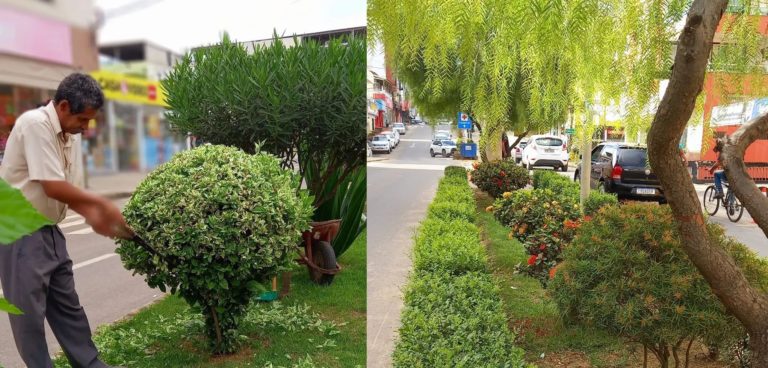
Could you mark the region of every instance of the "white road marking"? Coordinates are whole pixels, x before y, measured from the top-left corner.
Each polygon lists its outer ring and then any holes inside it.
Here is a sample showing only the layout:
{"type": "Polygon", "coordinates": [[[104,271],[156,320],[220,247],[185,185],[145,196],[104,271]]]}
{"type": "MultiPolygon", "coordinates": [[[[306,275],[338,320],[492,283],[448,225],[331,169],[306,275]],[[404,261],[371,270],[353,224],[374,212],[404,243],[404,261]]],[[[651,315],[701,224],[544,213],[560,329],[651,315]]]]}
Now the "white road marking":
{"type": "Polygon", "coordinates": [[[90,234],[94,232],[92,228],[89,225],[89,227],[79,230],[68,233],[66,234],[69,235],[85,235],[90,234]]]}
{"type": "MultiPolygon", "coordinates": [[[[73,265],[72,269],[74,270],[102,261],[113,257],[118,255],[115,253],[109,253],[80,263],[73,265]]],[[[4,296],[3,295],[2,289],[0,289],[0,297],[4,296]]]]}
{"type": "Polygon", "coordinates": [[[379,168],[398,169],[422,170],[443,171],[448,165],[417,164],[398,164],[375,162],[369,162],[367,167],[379,168]]]}
{"type": "Polygon", "coordinates": [[[83,220],[79,220],[63,224],[60,224],[59,227],[60,229],[64,229],[70,227],[84,224],[85,222],[84,218],[83,220]]]}

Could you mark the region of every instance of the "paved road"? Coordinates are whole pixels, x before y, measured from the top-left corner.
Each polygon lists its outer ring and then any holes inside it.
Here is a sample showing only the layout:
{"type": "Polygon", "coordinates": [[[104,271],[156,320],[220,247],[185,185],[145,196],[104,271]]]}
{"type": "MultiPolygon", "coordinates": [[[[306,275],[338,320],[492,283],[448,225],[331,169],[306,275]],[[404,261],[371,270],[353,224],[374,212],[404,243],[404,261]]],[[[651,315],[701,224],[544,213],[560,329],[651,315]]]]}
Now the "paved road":
{"type": "Polygon", "coordinates": [[[418,224],[424,217],[428,206],[434,197],[439,180],[443,175],[444,167],[460,163],[449,158],[429,157],[431,130],[430,126],[410,127],[406,135],[402,136],[400,145],[390,154],[375,154],[368,166],[368,210],[369,222],[368,229],[367,296],[367,368],[391,367],[391,355],[399,326],[400,313],[403,305],[401,292],[411,268],[410,258],[413,234],[418,224]]]}
{"type": "MultiPolygon", "coordinates": [[[[130,271],[124,269],[118,255],[114,253],[117,245],[111,240],[94,233],[79,215],[70,212],[66,220],[59,224],[67,239],[67,247],[74,264],[75,283],[81,302],[88,316],[91,327],[94,331],[99,326],[111,323],[152,302],[163,295],[160,291],[149,288],[141,276],[132,276],[130,271]]],[[[7,368],[18,368],[24,366],[16,350],[7,317],[0,314],[0,366],[7,368]]],[[[60,350],[59,345],[46,324],[49,351],[52,355],[60,350]]],[[[122,207],[127,200],[117,200],[117,204],[122,207]]]]}
{"type": "MultiPolygon", "coordinates": [[[[751,248],[760,255],[764,257],[768,257],[768,239],[765,235],[753,221],[746,209],[743,216],[738,223],[731,222],[727,217],[723,207],[715,215],[710,217],[710,221],[717,223],[724,227],[726,234],[732,237],[751,248]]],[[[703,194],[708,185],[704,185],[694,184],[700,200],[703,198],[703,194]]],[[[574,168],[570,168],[567,173],[560,172],[561,175],[567,176],[573,179],[574,168]]]]}

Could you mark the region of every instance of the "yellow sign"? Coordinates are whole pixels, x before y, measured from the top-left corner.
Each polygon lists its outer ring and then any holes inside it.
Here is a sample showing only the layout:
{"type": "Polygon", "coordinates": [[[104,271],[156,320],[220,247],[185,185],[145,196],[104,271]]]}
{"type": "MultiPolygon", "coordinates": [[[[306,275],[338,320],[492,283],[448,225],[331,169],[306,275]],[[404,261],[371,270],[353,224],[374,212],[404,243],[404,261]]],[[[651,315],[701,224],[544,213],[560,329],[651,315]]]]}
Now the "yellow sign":
{"type": "Polygon", "coordinates": [[[165,92],[159,82],[103,71],[96,71],[89,74],[99,82],[106,98],[105,99],[123,102],[129,102],[152,105],[167,107],[165,100],[165,92]]]}

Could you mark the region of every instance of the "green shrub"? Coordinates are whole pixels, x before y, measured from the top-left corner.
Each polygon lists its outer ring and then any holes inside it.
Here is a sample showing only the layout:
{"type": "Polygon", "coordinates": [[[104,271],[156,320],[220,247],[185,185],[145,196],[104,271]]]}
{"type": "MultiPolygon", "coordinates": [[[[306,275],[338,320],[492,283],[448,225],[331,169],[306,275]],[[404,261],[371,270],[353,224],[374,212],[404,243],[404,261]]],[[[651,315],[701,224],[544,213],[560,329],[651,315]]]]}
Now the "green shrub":
{"type": "Polygon", "coordinates": [[[528,170],[522,167],[518,166],[512,161],[495,161],[491,162],[481,162],[471,174],[471,180],[478,188],[495,198],[501,197],[504,192],[511,192],[523,188],[529,184],[530,180],[530,176],[528,170]]]}
{"type": "Polygon", "coordinates": [[[523,243],[535,232],[540,230],[549,231],[558,231],[563,227],[565,219],[574,220],[578,219],[580,214],[577,199],[562,193],[556,193],[548,189],[535,189],[531,190],[521,190],[505,195],[502,199],[497,199],[492,207],[496,219],[502,224],[512,228],[512,235],[523,243]]]}
{"type": "Polygon", "coordinates": [[[618,205],[618,200],[615,194],[606,193],[602,193],[597,191],[592,190],[584,204],[584,216],[594,216],[602,207],[607,206],[614,205],[618,205]]]}
{"type": "Polygon", "coordinates": [[[303,192],[298,196],[296,190],[298,178],[290,171],[282,169],[276,157],[261,153],[250,155],[231,147],[207,145],[178,155],[149,175],[138,187],[126,206],[124,212],[127,222],[156,251],[155,255],[131,240],[119,240],[118,252],[126,268],[143,275],[150,287],[176,292],[205,316],[208,335],[215,353],[236,351],[237,326],[242,315],[255,294],[255,283],[264,281],[286,267],[291,261],[302,232],[308,229],[312,211],[311,199],[303,192]]]}
{"type": "Polygon", "coordinates": [[[549,189],[557,193],[564,193],[574,197],[578,202],[579,198],[580,188],[579,184],[567,177],[559,174],[555,171],[550,171],[538,170],[534,172],[532,183],[535,189],[549,189]]]}
{"type": "Polygon", "coordinates": [[[487,260],[485,250],[480,240],[478,228],[472,223],[462,220],[447,221],[437,218],[429,218],[422,223],[414,241],[413,269],[419,272],[429,272],[441,274],[450,274],[457,275],[474,271],[487,271],[487,260]]]}
{"type": "MultiPolygon", "coordinates": [[[[681,249],[680,238],[676,223],[668,206],[627,205],[603,207],[593,219],[581,224],[574,239],[563,253],[565,261],[558,266],[550,286],[550,293],[567,322],[597,327],[641,343],[659,354],[662,366],[666,366],[670,350],[677,353],[680,346],[678,342],[698,338],[713,344],[731,342],[744,336],[744,332],[737,321],[727,313],[706,282],[681,249]]],[[[723,236],[723,231],[716,225],[710,225],[709,234],[714,244],[718,244],[731,253],[750,281],[764,289],[768,278],[768,265],[745,247],[723,236]]]]}
{"type": "Polygon", "coordinates": [[[459,166],[449,166],[444,169],[445,177],[446,178],[455,177],[466,178],[467,174],[467,169],[463,167],[459,166]]]}
{"type": "Polygon", "coordinates": [[[473,193],[469,186],[465,175],[453,170],[440,181],[435,198],[416,234],[413,255],[413,272],[405,292],[399,340],[393,354],[393,366],[400,367],[523,367],[522,350],[513,347],[513,339],[508,327],[499,292],[488,272],[487,256],[481,242],[479,229],[474,223],[476,212],[473,193]]]}
{"type": "Polygon", "coordinates": [[[428,216],[446,221],[461,220],[469,222],[474,222],[476,218],[476,212],[474,206],[464,203],[458,203],[447,201],[442,201],[438,202],[436,201],[431,204],[428,209],[428,216]]]}
{"type": "Polygon", "coordinates": [[[166,101],[168,105],[167,119],[176,130],[184,134],[191,133],[207,142],[237,147],[252,154],[258,142],[261,150],[278,156],[283,168],[298,169],[307,188],[314,198],[314,221],[343,219],[338,236],[331,242],[338,257],[353,243],[365,227],[363,212],[366,194],[365,157],[365,127],[359,115],[366,105],[365,79],[366,71],[366,41],[361,37],[332,40],[324,45],[310,40],[289,47],[279,39],[247,51],[244,45],[234,42],[225,34],[220,44],[194,50],[183,57],[162,82],[167,94],[166,101]]]}
{"type": "Polygon", "coordinates": [[[405,305],[402,315],[398,341],[393,356],[393,367],[494,367],[523,367],[523,351],[513,346],[513,337],[507,327],[507,319],[498,290],[489,274],[485,273],[470,273],[459,276],[445,275],[439,273],[423,274],[412,279],[406,290],[404,298],[405,305]]]}

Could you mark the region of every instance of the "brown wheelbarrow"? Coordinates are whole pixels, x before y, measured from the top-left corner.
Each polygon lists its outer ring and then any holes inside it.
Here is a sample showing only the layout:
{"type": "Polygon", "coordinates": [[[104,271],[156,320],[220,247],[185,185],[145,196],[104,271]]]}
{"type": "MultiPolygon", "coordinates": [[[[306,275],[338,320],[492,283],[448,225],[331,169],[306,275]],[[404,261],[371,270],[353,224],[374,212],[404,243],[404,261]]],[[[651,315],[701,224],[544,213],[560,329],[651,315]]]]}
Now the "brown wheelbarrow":
{"type": "Polygon", "coordinates": [[[331,221],[315,222],[310,223],[311,229],[302,233],[303,243],[304,252],[300,252],[300,258],[296,261],[307,266],[311,279],[316,283],[322,285],[327,285],[331,284],[336,274],[341,271],[341,266],[337,263],[335,253],[333,248],[331,242],[339,231],[341,220],[329,220],[331,221]]]}

